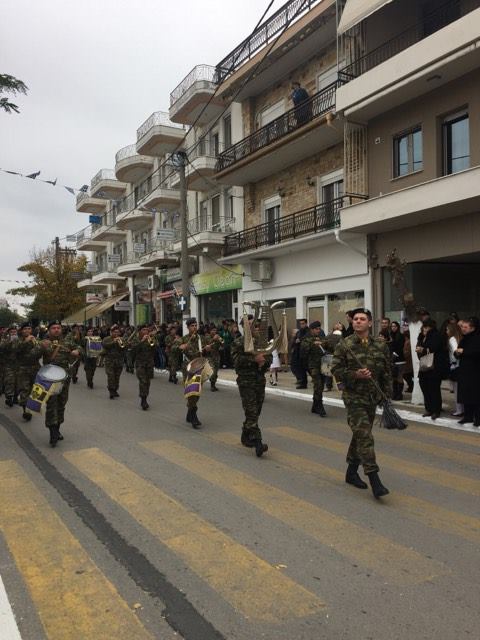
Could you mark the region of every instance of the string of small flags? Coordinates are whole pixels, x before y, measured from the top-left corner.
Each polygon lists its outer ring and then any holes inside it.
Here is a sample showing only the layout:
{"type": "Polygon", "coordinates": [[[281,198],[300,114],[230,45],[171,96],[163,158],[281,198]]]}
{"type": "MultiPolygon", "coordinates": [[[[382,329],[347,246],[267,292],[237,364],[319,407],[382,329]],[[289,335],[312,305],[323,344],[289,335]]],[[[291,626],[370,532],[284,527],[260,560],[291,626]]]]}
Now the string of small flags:
{"type": "Polygon", "coordinates": [[[89,187],[86,183],[81,187],[79,189],[61,184],[57,184],[58,179],[56,178],[53,180],[46,180],[39,178],[41,171],[37,171],[30,174],[24,174],[20,172],[0,168],[1,172],[21,177],[39,181],[44,183],[49,184],[55,187],[57,186],[63,188],[73,195],[80,192],[87,192],[89,187]]]}

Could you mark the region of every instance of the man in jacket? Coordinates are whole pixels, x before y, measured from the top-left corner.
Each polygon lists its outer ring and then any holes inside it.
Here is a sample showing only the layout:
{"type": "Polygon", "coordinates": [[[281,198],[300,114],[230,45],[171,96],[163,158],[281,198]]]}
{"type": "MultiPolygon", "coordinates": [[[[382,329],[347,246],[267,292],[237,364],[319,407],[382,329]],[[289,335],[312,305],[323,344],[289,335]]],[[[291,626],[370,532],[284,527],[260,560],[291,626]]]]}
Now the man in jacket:
{"type": "Polygon", "coordinates": [[[141,409],[146,411],[149,407],[147,400],[149,393],[151,380],[154,376],[154,367],[155,353],[158,346],[157,340],[154,334],[155,328],[145,325],[139,328],[138,336],[133,339],[132,348],[135,355],[135,365],[136,375],[139,382],[139,396],[141,400],[141,409]]]}
{"type": "Polygon", "coordinates": [[[312,378],[313,386],[313,404],[311,409],[312,413],[316,413],[321,417],[326,417],[326,412],[323,403],[324,376],[322,375],[321,368],[322,357],[326,354],[325,339],[322,346],[321,334],[323,333],[320,321],[314,321],[309,325],[310,335],[304,338],[301,343],[301,358],[306,364],[309,372],[312,378]]]}
{"type": "Polygon", "coordinates": [[[306,367],[301,358],[301,342],[309,334],[308,324],[307,319],[303,318],[298,321],[298,329],[295,333],[290,345],[290,355],[291,369],[297,380],[296,389],[302,389],[307,388],[307,372],[306,367]]]}

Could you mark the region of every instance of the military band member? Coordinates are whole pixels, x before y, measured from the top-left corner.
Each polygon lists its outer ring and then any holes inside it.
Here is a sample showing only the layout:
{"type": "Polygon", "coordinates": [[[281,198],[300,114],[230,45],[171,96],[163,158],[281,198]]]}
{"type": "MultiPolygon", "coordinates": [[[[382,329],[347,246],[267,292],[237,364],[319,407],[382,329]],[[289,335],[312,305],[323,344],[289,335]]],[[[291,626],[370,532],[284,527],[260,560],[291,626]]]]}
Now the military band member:
{"type": "MultiPolygon", "coordinates": [[[[188,374],[187,367],[190,362],[195,359],[203,356],[205,344],[205,339],[198,334],[198,326],[196,318],[189,318],[186,322],[188,331],[187,335],[183,337],[178,347],[183,356],[182,373],[185,386],[188,381],[188,374]]],[[[199,395],[189,395],[187,398],[187,412],[186,421],[190,423],[194,429],[202,426],[197,414],[197,408],[199,399],[199,395]]]]}
{"type": "Polygon", "coordinates": [[[12,325],[8,330],[7,334],[0,346],[0,355],[4,363],[4,382],[5,402],[6,406],[13,407],[13,405],[18,403],[18,368],[17,349],[19,341],[18,330],[16,325],[12,325]]]}
{"type": "MultiPolygon", "coordinates": [[[[71,332],[71,339],[77,346],[81,347],[83,341],[80,327],[77,325],[73,325],[71,332]]],[[[76,384],[78,381],[78,372],[80,365],[80,358],[71,366],[71,379],[73,384],[76,384]]]]}
{"type": "Polygon", "coordinates": [[[149,407],[147,400],[150,388],[150,382],[154,375],[154,361],[156,349],[158,348],[158,343],[155,335],[156,331],[155,327],[145,326],[139,328],[138,335],[132,342],[132,349],[135,355],[135,365],[136,375],[139,382],[139,394],[141,401],[141,408],[146,411],[149,407]]]}
{"type": "Polygon", "coordinates": [[[105,370],[107,377],[107,383],[110,399],[119,397],[118,391],[120,378],[123,369],[124,361],[124,356],[125,342],[121,337],[118,325],[112,325],[110,332],[110,336],[104,337],[102,344],[105,355],[104,359],[105,365],[105,370]]]}
{"type": "Polygon", "coordinates": [[[179,349],[182,339],[177,332],[177,327],[173,326],[169,330],[169,332],[165,339],[166,351],[170,375],[169,376],[169,382],[177,384],[178,380],[177,376],[177,372],[180,368],[182,354],[179,349]]]}
{"type": "MultiPolygon", "coordinates": [[[[255,354],[245,352],[244,345],[244,337],[236,338],[232,345],[231,352],[237,378],[237,382],[245,415],[241,437],[241,442],[244,447],[255,448],[257,457],[261,457],[268,449],[268,445],[262,442],[262,435],[258,423],[265,396],[266,374],[270,367],[272,360],[272,356],[268,354],[255,354]]],[[[251,326],[251,330],[255,348],[261,347],[259,340],[259,325],[254,323],[253,316],[249,314],[248,319],[251,326]]]]}
{"type": "Polygon", "coordinates": [[[26,409],[27,400],[30,394],[38,371],[40,367],[39,360],[42,354],[42,347],[32,334],[32,326],[27,322],[20,326],[20,335],[17,348],[18,372],[17,382],[19,395],[19,404],[23,410],[22,418],[26,421],[30,421],[33,415],[26,409]]]}
{"type": "Polygon", "coordinates": [[[326,354],[325,339],[322,344],[321,338],[323,333],[320,321],[314,321],[309,326],[310,334],[303,339],[300,346],[301,359],[305,364],[312,378],[313,386],[313,402],[311,411],[323,418],[327,416],[323,403],[323,392],[325,379],[321,371],[321,365],[322,357],[326,354]]]}
{"type": "Polygon", "coordinates": [[[87,383],[88,388],[93,389],[93,380],[97,365],[98,356],[92,357],[87,354],[87,348],[88,338],[91,338],[97,336],[97,333],[95,329],[90,326],[87,330],[86,334],[82,341],[82,346],[84,354],[83,363],[84,361],[84,369],[86,377],[87,383]]]}
{"type": "Polygon", "coordinates": [[[58,395],[53,395],[47,400],[45,423],[50,432],[50,446],[55,447],[58,441],[64,439],[60,431],[60,427],[64,421],[65,408],[68,400],[70,381],[70,365],[81,357],[81,347],[75,344],[72,339],[71,335],[63,336],[62,326],[59,321],[51,321],[48,326],[48,331],[45,339],[41,342],[43,361],[44,365],[51,364],[61,367],[66,371],[67,375],[61,391],[58,395]]]}
{"type": "Polygon", "coordinates": [[[221,352],[223,349],[223,339],[218,335],[217,326],[211,326],[208,334],[205,338],[205,351],[213,371],[210,377],[211,391],[214,392],[218,391],[216,384],[218,377],[218,371],[220,366],[221,352]]]}
{"type": "Polygon", "coordinates": [[[366,489],[367,485],[357,473],[360,463],[369,479],[373,494],[377,499],[388,494],[388,489],[383,486],[378,475],[379,468],[376,461],[372,431],[376,408],[382,398],[371,381],[373,379],[377,382],[382,392],[391,398],[392,393],[392,379],[389,349],[387,343],[371,337],[372,318],[371,311],[361,308],[354,310],[352,326],[354,333],[337,344],[332,364],[332,372],[342,389],[342,396],[347,412],[347,419],[352,432],[352,438],[347,454],[348,466],[345,481],[360,489],[366,489]]]}

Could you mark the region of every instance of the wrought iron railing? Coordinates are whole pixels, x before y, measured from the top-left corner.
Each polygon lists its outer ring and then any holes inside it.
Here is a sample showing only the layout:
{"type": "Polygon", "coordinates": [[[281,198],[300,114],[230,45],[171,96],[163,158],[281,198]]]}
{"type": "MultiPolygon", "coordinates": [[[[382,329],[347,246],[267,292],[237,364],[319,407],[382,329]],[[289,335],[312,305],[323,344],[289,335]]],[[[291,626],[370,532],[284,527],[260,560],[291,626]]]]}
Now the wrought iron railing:
{"type": "Polygon", "coordinates": [[[322,0],[290,0],[258,27],[249,37],[244,40],[231,52],[222,60],[216,65],[215,82],[219,84],[251,58],[255,53],[264,47],[283,30],[295,22],[304,14],[311,10],[315,5],[319,4],[322,0]]]}
{"type": "Polygon", "coordinates": [[[152,127],[157,126],[166,126],[175,128],[180,129],[184,129],[184,125],[176,123],[171,122],[169,118],[169,114],[165,112],[157,111],[152,114],[137,130],[137,141],[139,141],[152,127]]]}
{"type": "Polygon", "coordinates": [[[98,183],[103,180],[116,180],[115,172],[111,169],[102,169],[91,179],[91,191],[98,183]]]}
{"type": "Polygon", "coordinates": [[[190,161],[199,157],[210,157],[216,159],[219,154],[221,154],[224,148],[223,144],[213,137],[208,136],[201,138],[187,149],[187,154],[190,161]]]}
{"type": "Polygon", "coordinates": [[[340,210],[345,206],[356,199],[364,199],[364,196],[348,194],[325,203],[284,216],[272,221],[261,224],[226,236],[224,242],[224,255],[229,256],[260,248],[278,244],[298,238],[334,229],[340,227],[340,210]]]}
{"type": "Polygon", "coordinates": [[[470,0],[466,3],[459,0],[450,0],[430,12],[421,20],[364,55],[339,71],[339,79],[344,82],[348,82],[363,74],[436,32],[453,22],[465,14],[480,6],[480,0],[470,0]]]}
{"type": "Polygon", "coordinates": [[[136,144],[131,144],[121,149],[116,153],[115,158],[116,164],[125,159],[139,155],[136,150],[136,144]]]}
{"type": "Polygon", "coordinates": [[[90,197],[90,193],[87,191],[81,191],[77,193],[76,198],[76,202],[77,206],[85,199],[90,197]]]}
{"type": "Polygon", "coordinates": [[[339,85],[338,81],[333,83],[303,102],[272,121],[221,153],[217,160],[216,171],[219,172],[233,165],[242,159],[284,137],[294,131],[304,126],[314,119],[318,118],[335,109],[336,90],[339,85]]]}
{"type": "Polygon", "coordinates": [[[151,240],[146,243],[145,250],[145,255],[150,254],[156,251],[165,250],[173,250],[174,245],[176,241],[178,241],[180,237],[178,229],[175,229],[173,237],[170,239],[164,239],[156,238],[151,240]]]}
{"type": "Polygon", "coordinates": [[[215,67],[208,65],[202,64],[194,67],[172,92],[170,95],[170,108],[197,82],[202,81],[209,82],[213,85],[216,71],[215,67]]]}
{"type": "Polygon", "coordinates": [[[204,232],[230,233],[236,229],[235,219],[209,215],[202,215],[197,218],[188,221],[188,230],[189,234],[193,235],[204,232]]]}

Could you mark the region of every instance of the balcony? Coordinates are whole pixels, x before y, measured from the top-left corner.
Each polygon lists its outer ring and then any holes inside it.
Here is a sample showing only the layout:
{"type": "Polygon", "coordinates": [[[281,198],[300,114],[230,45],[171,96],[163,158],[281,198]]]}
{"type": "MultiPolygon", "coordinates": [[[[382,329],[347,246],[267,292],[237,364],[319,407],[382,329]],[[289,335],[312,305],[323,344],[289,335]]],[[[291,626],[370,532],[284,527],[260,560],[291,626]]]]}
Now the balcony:
{"type": "MultiPolygon", "coordinates": [[[[337,111],[343,111],[366,121],[466,74],[480,66],[480,0],[453,0],[442,5],[417,22],[346,66],[338,74],[344,84],[337,91],[337,111]]],[[[386,6],[383,15],[384,24],[388,22],[390,5],[386,6]]]]}
{"type": "Polygon", "coordinates": [[[98,214],[103,212],[108,202],[108,200],[104,198],[98,198],[92,197],[90,193],[81,191],[77,194],[76,199],[76,211],[78,212],[94,214],[98,214]]]}
{"type": "Polygon", "coordinates": [[[256,182],[306,158],[319,151],[340,142],[343,138],[343,127],[338,122],[332,126],[335,115],[335,97],[339,82],[334,82],[301,104],[293,108],[218,155],[215,178],[222,184],[235,185],[244,185],[249,182],[256,182]]]}
{"type": "MultiPolygon", "coordinates": [[[[226,218],[206,215],[195,219],[188,221],[188,251],[190,255],[201,255],[210,250],[215,249],[220,250],[224,245],[224,241],[226,234],[231,234],[237,227],[235,218],[226,218]]],[[[175,253],[181,252],[181,245],[178,241],[175,245],[175,253]]]]}
{"type": "Polygon", "coordinates": [[[78,251],[104,251],[107,244],[107,241],[102,241],[94,240],[93,237],[95,233],[100,227],[100,225],[90,225],[76,234],[76,247],[78,251]]]}
{"type": "MultiPolygon", "coordinates": [[[[234,257],[240,259],[248,252],[253,253],[257,257],[288,252],[298,241],[302,241],[302,248],[311,248],[306,246],[305,239],[313,246],[319,246],[326,236],[330,236],[332,231],[340,228],[340,212],[341,208],[362,197],[349,194],[325,203],[281,217],[275,221],[263,223],[236,233],[225,236],[223,253],[224,257],[234,257]]],[[[332,238],[326,237],[327,242],[332,238]]]]}
{"type": "MultiPolygon", "coordinates": [[[[216,171],[217,156],[222,147],[213,139],[203,138],[187,149],[188,161],[185,170],[186,181],[188,190],[204,192],[209,191],[216,187],[213,177],[216,171]]],[[[172,175],[171,184],[173,188],[179,188],[179,175],[177,173],[172,175]]]]}
{"type": "Polygon", "coordinates": [[[341,211],[341,230],[363,233],[383,233],[409,227],[417,227],[421,225],[475,212],[480,211],[480,167],[475,167],[454,174],[442,177],[346,207],[341,211]]]}
{"type": "Polygon", "coordinates": [[[98,197],[110,199],[117,199],[123,195],[127,187],[126,183],[120,182],[116,179],[115,172],[110,169],[102,169],[91,179],[90,192],[92,196],[98,195],[98,197]]]}
{"type": "Polygon", "coordinates": [[[255,96],[294,73],[301,66],[320,51],[334,44],[336,35],[336,11],[335,0],[290,0],[257,28],[253,33],[217,64],[214,81],[219,84],[219,95],[227,97],[235,94],[235,100],[241,102],[250,96],[255,96]],[[265,50],[269,46],[267,56],[265,50]]]}
{"type": "Polygon", "coordinates": [[[186,133],[183,126],[172,122],[169,118],[169,114],[160,111],[152,114],[140,127],[137,131],[137,138],[136,149],[139,154],[144,154],[152,156],[162,156],[175,150],[182,142],[186,133]]]}
{"type": "Polygon", "coordinates": [[[99,289],[103,289],[107,284],[94,283],[92,280],[92,274],[87,274],[89,276],[77,282],[77,288],[81,290],[91,291],[99,289]]]}
{"type": "Polygon", "coordinates": [[[171,93],[169,115],[171,121],[184,124],[191,125],[195,122],[200,125],[206,124],[221,114],[225,106],[224,100],[217,96],[213,97],[216,91],[216,85],[214,81],[216,68],[208,65],[197,65],[192,70],[171,93]]]}
{"type": "Polygon", "coordinates": [[[167,266],[169,267],[178,264],[178,256],[174,251],[174,247],[178,234],[176,233],[174,237],[170,240],[156,239],[148,244],[146,245],[145,254],[140,257],[140,264],[144,267],[158,267],[167,266]]]}
{"type": "Polygon", "coordinates": [[[137,154],[136,145],[128,145],[118,151],[115,157],[116,162],[115,169],[116,178],[121,181],[129,183],[136,183],[146,176],[152,171],[154,162],[152,157],[137,154]]]}
{"type": "Polygon", "coordinates": [[[115,216],[111,214],[108,214],[103,217],[102,225],[96,227],[92,234],[92,239],[96,241],[105,241],[120,242],[124,240],[126,235],[126,232],[117,228],[115,216]]]}
{"type": "Polygon", "coordinates": [[[136,231],[153,224],[154,219],[152,212],[140,209],[134,209],[118,216],[116,223],[117,228],[124,231],[129,230],[136,231]]]}
{"type": "Polygon", "coordinates": [[[125,277],[120,276],[117,272],[117,264],[108,263],[108,264],[102,266],[100,271],[97,273],[92,275],[92,284],[97,285],[106,285],[110,284],[115,285],[123,285],[125,282],[125,277]]]}
{"type": "Polygon", "coordinates": [[[175,182],[178,186],[178,176],[174,178],[175,174],[169,175],[172,169],[168,167],[168,172],[153,175],[148,193],[142,197],[141,203],[144,208],[151,210],[156,210],[164,212],[169,211],[175,211],[179,209],[180,203],[180,191],[172,186],[175,182]]]}
{"type": "Polygon", "coordinates": [[[140,252],[129,252],[122,263],[117,266],[118,275],[132,277],[138,275],[148,275],[154,273],[154,268],[143,266],[140,261],[142,256],[144,255],[144,251],[140,252]]]}

